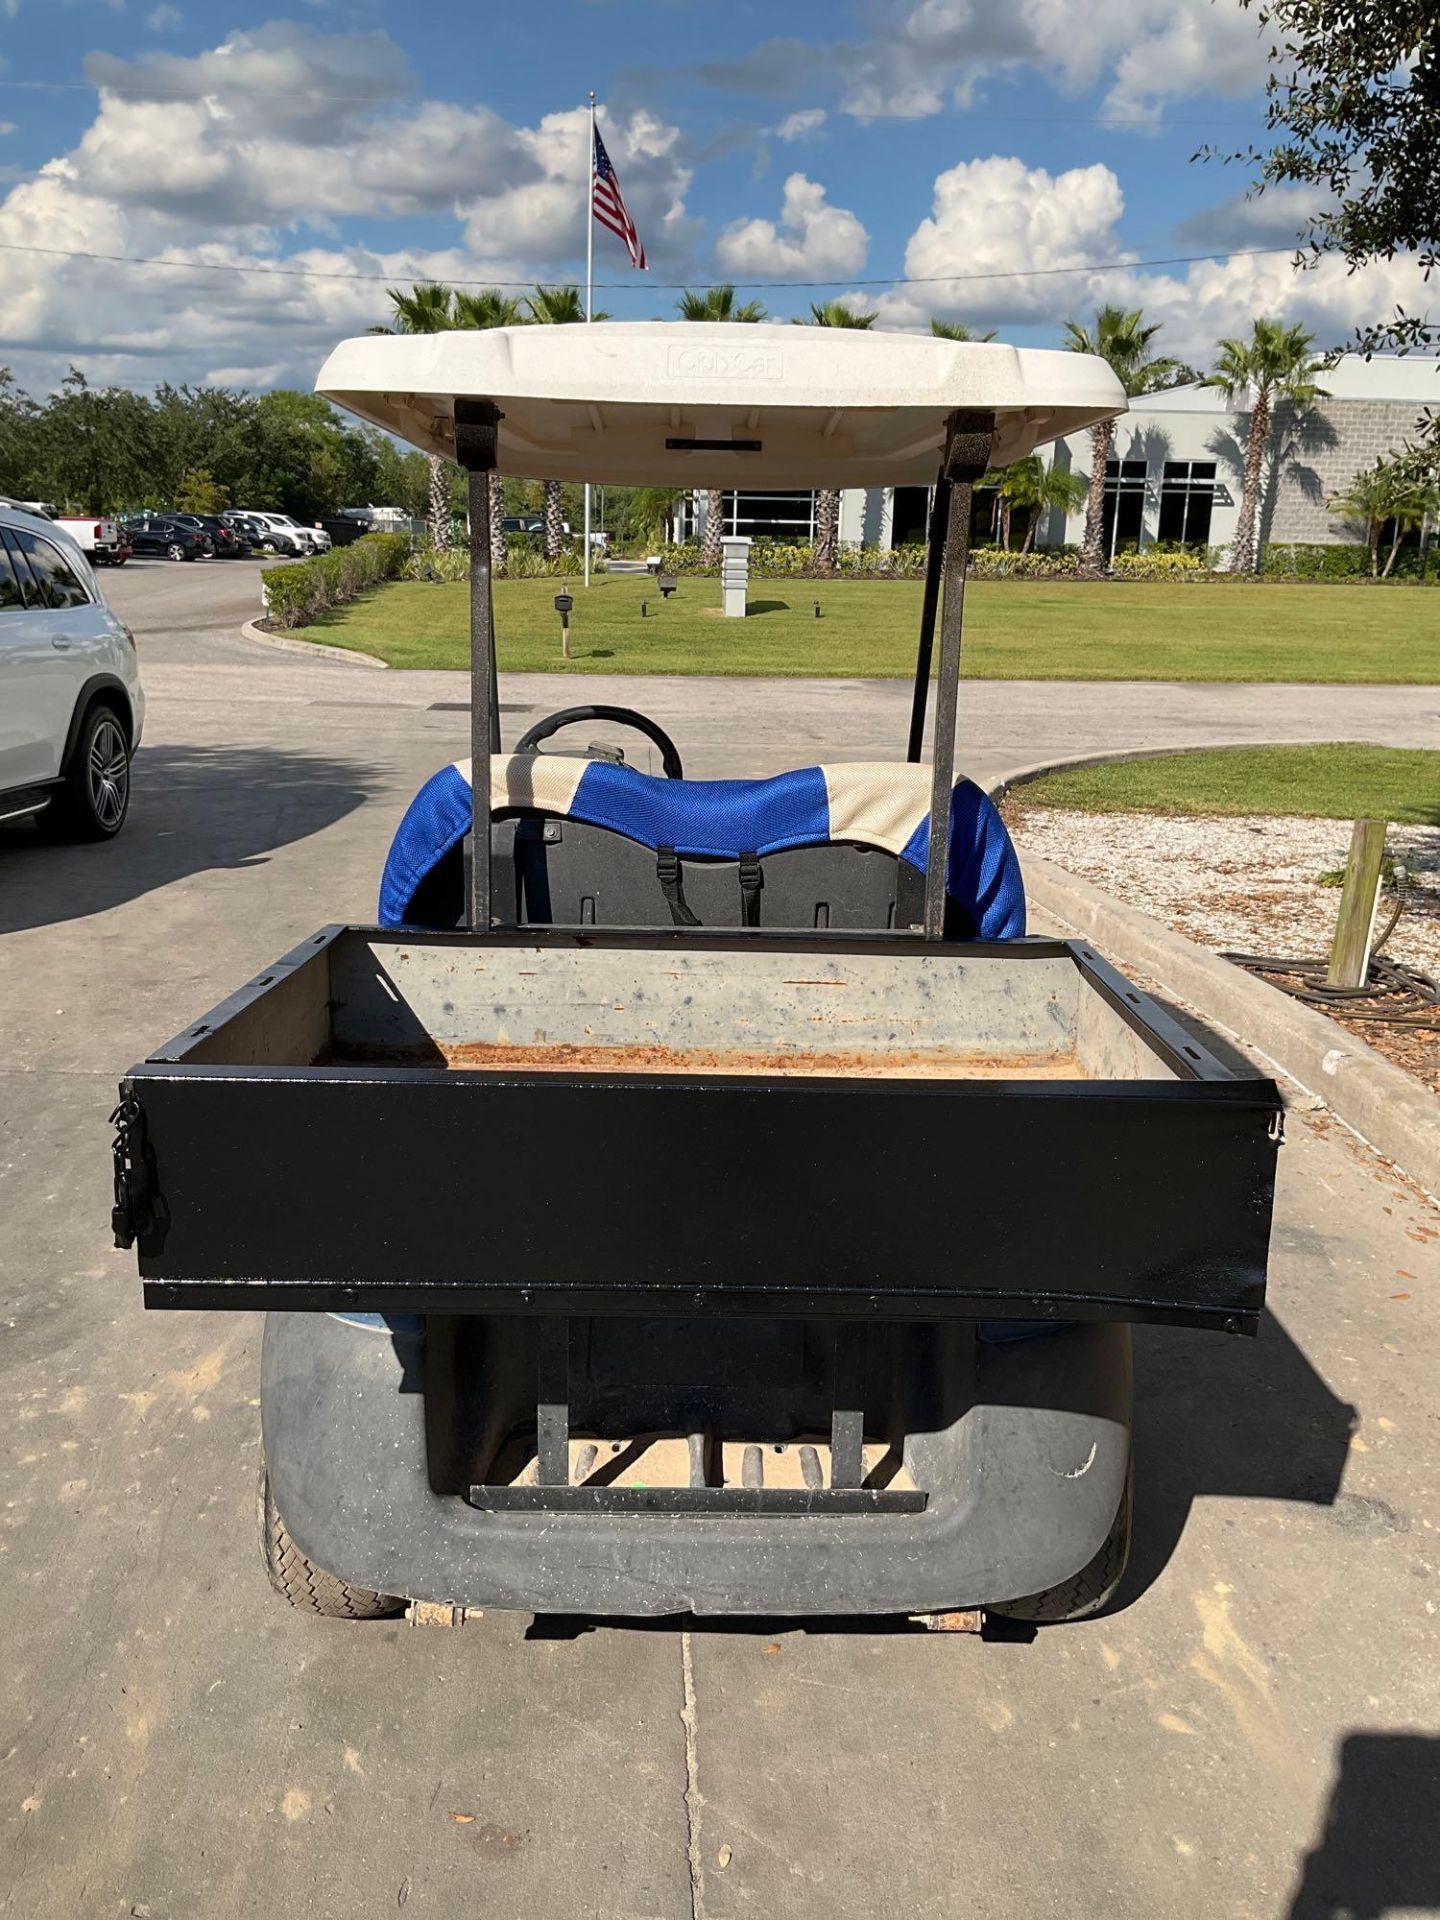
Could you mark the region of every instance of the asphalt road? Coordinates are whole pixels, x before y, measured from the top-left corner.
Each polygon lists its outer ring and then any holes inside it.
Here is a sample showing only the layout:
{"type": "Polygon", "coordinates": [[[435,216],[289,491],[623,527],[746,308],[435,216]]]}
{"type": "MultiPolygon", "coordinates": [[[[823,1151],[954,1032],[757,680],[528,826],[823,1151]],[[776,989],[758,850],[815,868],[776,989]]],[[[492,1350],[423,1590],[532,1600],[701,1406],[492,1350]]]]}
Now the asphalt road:
{"type": "MultiPolygon", "coordinates": [[[[388,832],[420,777],[465,747],[455,677],[391,675],[272,653],[233,633],[258,590],[251,566],[154,564],[106,580],[139,632],[153,710],[130,825],[111,848],[45,850],[23,831],[0,836],[0,1266],[3,1277],[0,1710],[0,1911],[28,1916],[456,1915],[575,1916],[1166,1916],[1320,1920],[1440,1911],[1440,1456],[1437,1214],[1324,1115],[1292,1114],[1281,1170],[1269,1322],[1256,1342],[1146,1329],[1137,1338],[1137,1542],[1128,1589],[1110,1616],[1017,1645],[871,1628],[592,1628],[567,1637],[500,1615],[452,1632],[307,1621],[273,1598],[259,1566],[255,1526],[258,1320],[141,1313],[131,1258],[108,1248],[108,1110],[124,1067],[324,920],[367,915],[388,832]]],[[[1216,729],[1253,738],[1358,735],[1437,742],[1433,691],[1016,688],[966,688],[969,764],[1216,729]]],[[[880,684],[645,683],[643,705],[690,721],[674,728],[698,772],[805,759],[825,730],[847,755],[893,754],[904,691],[880,684]]],[[[559,681],[506,681],[507,726],[563,702],[559,681]]]]}

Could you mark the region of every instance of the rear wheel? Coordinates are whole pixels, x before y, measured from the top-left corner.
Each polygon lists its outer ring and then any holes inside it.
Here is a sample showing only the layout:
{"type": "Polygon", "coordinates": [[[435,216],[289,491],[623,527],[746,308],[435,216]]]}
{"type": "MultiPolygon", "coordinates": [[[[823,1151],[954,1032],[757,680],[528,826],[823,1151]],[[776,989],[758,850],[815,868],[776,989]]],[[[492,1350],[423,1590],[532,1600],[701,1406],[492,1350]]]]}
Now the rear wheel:
{"type": "Polygon", "coordinates": [[[403,1611],[405,1599],[353,1586],[315,1566],[300,1550],[288,1532],[273,1499],[266,1471],[262,1466],[259,1490],[259,1514],[263,1557],[271,1586],[297,1610],[332,1618],[357,1619],[387,1617],[403,1611]]]}
{"type": "Polygon", "coordinates": [[[101,842],[117,835],[127,817],[130,794],[130,749],[124,722],[110,705],[95,705],[85,714],[64,779],[64,783],[38,821],[46,837],[101,842]]]}
{"type": "Polygon", "coordinates": [[[1131,1541],[1133,1498],[1133,1460],[1109,1534],[1090,1561],[1067,1581],[1047,1590],[990,1608],[991,1612],[1010,1619],[1038,1624],[1057,1624],[1080,1620],[1098,1613],[1116,1595],[1127,1565],[1131,1541]]]}

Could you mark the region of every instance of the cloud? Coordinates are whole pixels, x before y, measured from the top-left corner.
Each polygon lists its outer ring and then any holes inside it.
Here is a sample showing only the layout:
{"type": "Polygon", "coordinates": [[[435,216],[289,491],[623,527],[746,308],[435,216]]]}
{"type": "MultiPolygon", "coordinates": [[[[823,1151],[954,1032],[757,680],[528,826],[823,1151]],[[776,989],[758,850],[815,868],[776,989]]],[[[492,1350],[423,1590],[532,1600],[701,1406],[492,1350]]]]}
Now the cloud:
{"type": "Polygon", "coordinates": [[[146,17],[145,23],[148,29],[156,33],[175,30],[183,26],[183,16],[178,8],[170,4],[168,0],[161,0],[146,17]]]}
{"type": "Polygon", "coordinates": [[[776,137],[785,142],[791,142],[807,139],[815,135],[824,127],[827,117],[826,109],[816,107],[796,111],[785,117],[774,129],[776,137]]]}
{"type": "MultiPolygon", "coordinates": [[[[0,194],[0,240],[20,246],[161,258],[172,265],[143,268],[13,251],[0,272],[0,337],[22,378],[46,386],[75,358],[101,379],[199,379],[215,369],[283,369],[285,378],[307,383],[333,341],[386,317],[385,286],[418,278],[525,283],[575,270],[586,239],[584,112],[549,117],[534,127],[513,126],[490,108],[419,99],[402,51],[384,33],[324,33],[288,22],[235,34],[197,56],[93,57],[89,67],[101,93],[94,118],[75,145],[0,194]],[[379,279],[296,279],[257,270],[278,266],[379,279]],[[347,244],[339,235],[362,219],[367,244],[347,244]],[[413,240],[414,216],[427,218],[424,243],[413,240]],[[246,267],[244,274],[206,270],[222,264],[246,267]]],[[[670,278],[688,270],[700,227],[684,207],[690,176],[678,129],[646,111],[605,122],[606,137],[651,259],[670,278]]],[[[610,236],[596,232],[599,277],[611,275],[610,236]]]]}
{"type": "Polygon", "coordinates": [[[792,275],[807,274],[817,280],[854,273],[864,265],[868,249],[868,233],[853,212],[828,204],[824,187],[796,171],[786,179],[779,224],[762,218],[735,221],[722,230],[716,242],[716,256],[722,271],[735,274],[792,275]]]}
{"type": "Polygon", "coordinates": [[[16,131],[16,123],[8,121],[0,120],[0,137],[8,136],[16,131]]]}
{"type": "Polygon", "coordinates": [[[1098,164],[1053,175],[1016,158],[995,156],[956,164],[935,179],[932,210],[909,237],[904,257],[906,277],[935,284],[903,289],[881,299],[879,309],[890,323],[911,324],[923,313],[985,323],[1023,322],[1050,317],[1056,296],[1054,285],[1042,279],[966,279],[962,277],[1074,266],[1089,260],[1125,258],[1114,231],[1124,208],[1119,180],[1109,168],[1098,164]]]}
{"type": "Polygon", "coordinates": [[[1197,93],[1233,97],[1256,90],[1265,79],[1264,46],[1255,14],[1220,0],[1090,0],[1079,17],[1072,0],[1019,0],[1000,8],[985,0],[893,0],[873,10],[874,30],[864,39],[822,44],[781,37],[762,43],[735,60],[706,63],[694,70],[702,82],[731,92],[777,98],[816,90],[828,76],[838,85],[841,110],[862,121],[931,118],[952,104],[969,105],[986,81],[1035,74],[1071,95],[1110,80],[1105,112],[1144,128],[1155,124],[1166,101],[1197,93]]]}
{"type": "Polygon", "coordinates": [[[1280,184],[1254,197],[1241,192],[1187,217],[1176,229],[1176,238],[1185,245],[1225,250],[1298,244],[1313,219],[1334,204],[1327,190],[1317,186],[1280,184]]]}

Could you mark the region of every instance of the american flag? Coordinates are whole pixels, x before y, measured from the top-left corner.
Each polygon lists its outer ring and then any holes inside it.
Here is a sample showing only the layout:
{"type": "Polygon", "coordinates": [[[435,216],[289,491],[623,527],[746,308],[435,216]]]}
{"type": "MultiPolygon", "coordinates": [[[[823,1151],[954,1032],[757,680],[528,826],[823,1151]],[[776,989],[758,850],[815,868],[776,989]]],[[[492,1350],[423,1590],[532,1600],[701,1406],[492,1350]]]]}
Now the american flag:
{"type": "Polygon", "coordinates": [[[625,241],[632,265],[639,270],[647,269],[646,253],[625,204],[615,170],[597,128],[594,135],[592,202],[594,218],[625,241]]]}

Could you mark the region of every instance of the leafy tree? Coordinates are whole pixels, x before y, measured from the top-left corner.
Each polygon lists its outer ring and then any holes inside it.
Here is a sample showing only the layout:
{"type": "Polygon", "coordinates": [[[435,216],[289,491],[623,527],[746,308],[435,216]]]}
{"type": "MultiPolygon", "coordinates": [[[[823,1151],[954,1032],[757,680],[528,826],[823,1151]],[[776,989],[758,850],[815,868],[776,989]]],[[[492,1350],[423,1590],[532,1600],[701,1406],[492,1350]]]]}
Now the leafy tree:
{"type": "MultiPolygon", "coordinates": [[[[584,304],[577,286],[571,285],[547,288],[539,285],[524,303],[532,323],[550,325],[584,323],[586,319],[584,304]]],[[[544,550],[546,558],[553,561],[559,556],[564,536],[563,488],[561,482],[552,480],[544,483],[542,506],[544,550]]],[[[608,313],[598,310],[593,317],[597,322],[609,319],[608,313]]]]}
{"type": "Polygon", "coordinates": [[[929,325],[932,336],[963,342],[968,341],[991,342],[995,337],[995,330],[991,329],[981,334],[976,334],[967,324],[947,321],[932,317],[929,325]]]}
{"type": "Polygon", "coordinates": [[[1313,355],[1314,336],[1297,323],[1287,326],[1277,319],[1256,318],[1249,340],[1222,339],[1214,367],[1201,384],[1223,391],[1230,406],[1250,408],[1246,435],[1241,498],[1231,561],[1233,571],[1257,571],[1261,559],[1257,520],[1262,471],[1277,404],[1285,404],[1299,413],[1305,411],[1327,391],[1315,381],[1323,363],[1313,355]]]}
{"type": "MultiPolygon", "coordinates": [[[[1275,186],[1318,189],[1322,198],[1303,235],[1310,262],[1336,252],[1354,269],[1411,252],[1428,278],[1440,258],[1440,13],[1433,0],[1257,0],[1260,26],[1270,34],[1267,124],[1279,137],[1274,147],[1230,156],[1258,165],[1257,194],[1275,186]]],[[[1360,351],[1434,349],[1440,342],[1440,322],[1400,311],[1356,330],[1360,351]]],[[[1409,470],[1422,481],[1440,455],[1440,416],[1428,409],[1417,425],[1421,443],[1406,454],[1409,470]]]]}
{"type": "Polygon", "coordinates": [[[39,452],[41,409],[18,385],[10,368],[0,365],[0,491],[13,497],[37,498],[30,490],[36,479],[35,466],[39,452]]]}
{"type": "Polygon", "coordinates": [[[144,397],[121,387],[93,388],[82,371],[73,366],[45,409],[41,420],[40,451],[45,474],[55,495],[89,513],[102,514],[113,510],[135,495],[148,473],[150,445],[150,409],[144,397]]]}
{"type": "Polygon", "coordinates": [[[229,504],[228,489],[217,483],[208,468],[198,467],[187,470],[174,497],[174,505],[178,511],[199,514],[217,514],[229,504]]]}
{"type": "MultiPolygon", "coordinates": [[[[737,304],[733,285],[717,283],[698,293],[688,289],[683,290],[676,309],[683,320],[694,322],[760,323],[769,318],[762,302],[756,300],[737,304]]],[[[723,529],[723,489],[707,489],[702,558],[707,565],[719,565],[723,529]]]]}
{"type": "MultiPolygon", "coordinates": [[[[815,493],[815,524],[814,563],[818,574],[833,574],[838,558],[838,539],[841,495],[837,488],[820,488],[815,493]]],[[[859,313],[838,299],[820,303],[811,303],[809,324],[866,331],[873,326],[876,315],[859,313]]]]}
{"type": "MultiPolygon", "coordinates": [[[[1071,350],[1097,356],[1111,365],[1128,397],[1138,396],[1174,383],[1177,373],[1190,373],[1171,357],[1150,354],[1150,345],[1160,330],[1159,323],[1145,324],[1142,311],[1107,305],[1099,309],[1092,324],[1067,321],[1065,345],[1071,350]]],[[[1107,418],[1092,428],[1092,458],[1082,550],[1082,566],[1089,572],[1100,573],[1105,566],[1104,517],[1106,469],[1114,446],[1115,420],[1107,418]]]]}

